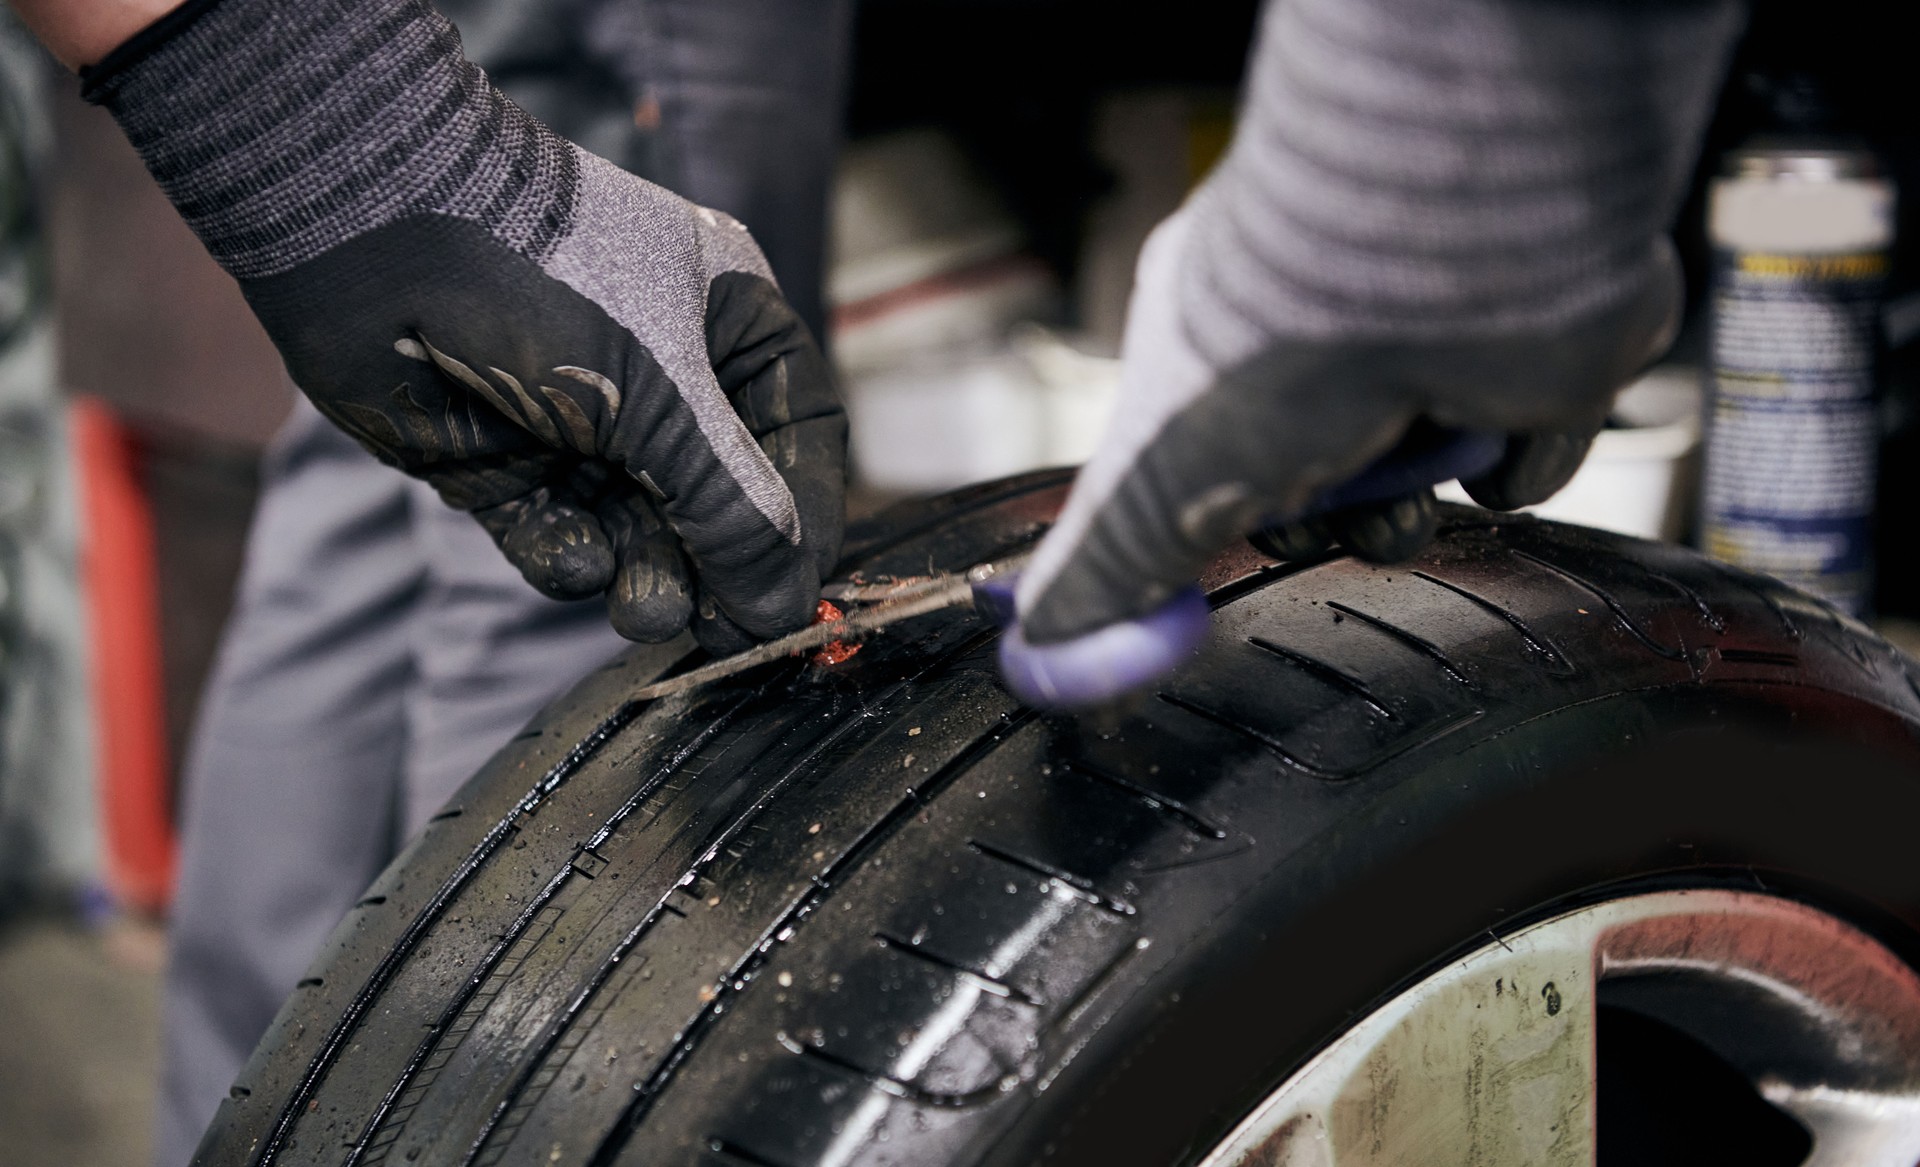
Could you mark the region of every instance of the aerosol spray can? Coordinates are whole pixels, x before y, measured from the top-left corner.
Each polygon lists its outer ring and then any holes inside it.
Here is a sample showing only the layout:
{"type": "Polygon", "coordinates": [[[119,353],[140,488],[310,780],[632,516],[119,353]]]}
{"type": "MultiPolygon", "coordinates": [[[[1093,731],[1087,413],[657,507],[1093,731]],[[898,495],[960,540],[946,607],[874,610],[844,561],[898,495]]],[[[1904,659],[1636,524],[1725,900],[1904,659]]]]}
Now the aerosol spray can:
{"type": "Polygon", "coordinates": [[[1705,549],[1716,558],[1780,578],[1860,617],[1871,607],[1873,554],[1871,542],[1879,433],[1875,390],[1880,308],[1893,238],[1893,189],[1870,152],[1831,139],[1760,140],[1729,155],[1709,194],[1709,235],[1715,251],[1702,530],[1705,549]]]}

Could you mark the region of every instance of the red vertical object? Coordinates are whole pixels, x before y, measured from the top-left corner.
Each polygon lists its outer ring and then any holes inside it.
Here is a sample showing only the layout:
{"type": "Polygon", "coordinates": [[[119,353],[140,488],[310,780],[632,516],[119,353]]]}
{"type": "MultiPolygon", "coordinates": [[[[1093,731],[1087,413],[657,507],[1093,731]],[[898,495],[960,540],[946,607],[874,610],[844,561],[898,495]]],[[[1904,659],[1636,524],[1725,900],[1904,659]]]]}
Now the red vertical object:
{"type": "Polygon", "coordinates": [[[171,895],[175,856],[166,732],[154,531],[150,504],[140,479],[137,447],[129,428],[97,399],[79,398],[70,408],[82,505],[82,576],[86,594],[100,812],[110,889],[128,906],[150,912],[163,911],[171,895]]]}

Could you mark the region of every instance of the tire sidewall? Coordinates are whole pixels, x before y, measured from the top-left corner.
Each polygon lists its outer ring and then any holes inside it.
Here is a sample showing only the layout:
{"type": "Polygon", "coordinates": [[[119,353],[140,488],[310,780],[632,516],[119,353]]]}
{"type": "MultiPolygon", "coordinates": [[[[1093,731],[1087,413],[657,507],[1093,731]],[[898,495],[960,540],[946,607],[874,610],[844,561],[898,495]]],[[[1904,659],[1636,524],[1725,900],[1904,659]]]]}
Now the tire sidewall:
{"type": "Polygon", "coordinates": [[[1296,1068],[1379,1004],[1448,961],[1546,916],[1650,886],[1734,886],[1818,903],[1872,933],[1920,968],[1920,864],[1911,861],[1911,825],[1920,820],[1920,738],[1906,720],[1848,696],[1803,687],[1726,684],[1638,691],[1574,705],[1474,739],[1438,742],[1363,780],[1371,788],[1349,813],[1283,857],[1226,902],[1204,902],[1221,887],[1201,888],[1167,914],[1196,924],[1184,935],[1155,937],[1161,956],[1107,989],[1097,1030],[981,1161],[994,1164],[1194,1163],[1296,1068]]]}

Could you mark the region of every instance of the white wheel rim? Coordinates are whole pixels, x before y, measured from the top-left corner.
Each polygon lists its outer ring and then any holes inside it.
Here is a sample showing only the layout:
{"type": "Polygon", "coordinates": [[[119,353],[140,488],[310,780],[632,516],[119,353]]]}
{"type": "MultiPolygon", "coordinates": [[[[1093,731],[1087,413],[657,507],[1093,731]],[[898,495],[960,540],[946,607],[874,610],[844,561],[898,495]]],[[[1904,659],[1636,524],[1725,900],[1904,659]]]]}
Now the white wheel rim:
{"type": "Polygon", "coordinates": [[[1913,1167],[1920,1158],[1920,976],[1876,941],[1854,927],[1809,906],[1766,894],[1691,889],[1636,895],[1576,909],[1491,942],[1404,991],[1356,1024],[1275,1089],[1199,1167],[1367,1167],[1421,1163],[1468,1163],[1489,1167],[1588,1167],[1596,1156],[1596,1009],[1601,981],[1646,977],[1638,985],[1684,985],[1688,994],[1717,994],[1711,1020],[1675,1024],[1747,1075],[1763,1097],[1804,1124],[1815,1139],[1807,1167],[1913,1167]]]}

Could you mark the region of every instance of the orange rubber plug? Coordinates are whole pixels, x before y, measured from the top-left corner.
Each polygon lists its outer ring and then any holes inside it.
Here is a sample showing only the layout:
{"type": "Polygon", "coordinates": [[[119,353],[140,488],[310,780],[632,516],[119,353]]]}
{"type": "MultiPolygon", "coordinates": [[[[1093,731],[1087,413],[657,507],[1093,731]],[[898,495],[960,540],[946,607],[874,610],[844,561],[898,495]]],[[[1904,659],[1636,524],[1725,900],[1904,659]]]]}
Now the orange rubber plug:
{"type": "MultiPolygon", "coordinates": [[[[812,663],[822,666],[838,665],[850,659],[860,651],[861,645],[840,640],[830,641],[812,654],[812,663]]],[[[818,602],[813,623],[816,625],[835,622],[844,618],[844,614],[840,608],[828,600],[823,599],[818,602]]]]}

